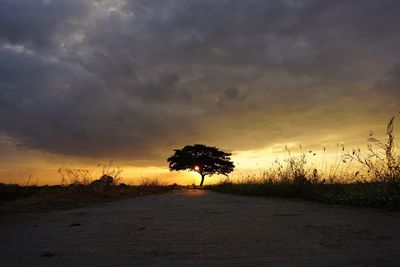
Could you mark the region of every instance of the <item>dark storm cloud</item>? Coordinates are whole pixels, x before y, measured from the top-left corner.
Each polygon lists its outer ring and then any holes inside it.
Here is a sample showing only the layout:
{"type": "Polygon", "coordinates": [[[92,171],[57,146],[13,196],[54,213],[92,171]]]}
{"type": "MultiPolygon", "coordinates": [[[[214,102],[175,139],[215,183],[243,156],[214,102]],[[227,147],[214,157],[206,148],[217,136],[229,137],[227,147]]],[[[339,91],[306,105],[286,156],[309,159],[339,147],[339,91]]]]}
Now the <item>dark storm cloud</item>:
{"type": "Polygon", "coordinates": [[[397,63],[384,75],[382,79],[377,82],[375,86],[378,90],[382,90],[385,94],[387,94],[391,96],[400,98],[400,63],[397,63]]]}
{"type": "Polygon", "coordinates": [[[7,42],[14,44],[18,44],[37,49],[48,48],[55,40],[58,31],[66,31],[73,30],[74,21],[70,19],[82,17],[87,12],[87,1],[75,0],[62,1],[42,0],[2,0],[0,4],[0,41],[7,42]]]}
{"type": "Polygon", "coordinates": [[[347,105],[348,99],[377,94],[384,98],[397,84],[392,77],[385,84],[386,90],[377,90],[375,85],[400,60],[398,50],[400,39],[398,32],[400,25],[398,1],[265,1],[192,0],[188,1],[125,1],[119,0],[77,1],[24,1],[9,0],[0,2],[0,131],[21,141],[22,146],[55,153],[99,157],[118,157],[131,156],[154,158],[177,146],[195,142],[209,142],[236,149],[260,146],[285,138],[283,120],[288,132],[297,131],[312,119],[326,132],[337,119],[331,112],[347,105]],[[253,137],[269,133],[270,137],[267,142],[253,137]]]}
{"type": "Polygon", "coordinates": [[[238,88],[234,87],[227,87],[223,92],[223,97],[229,99],[235,99],[239,98],[240,94],[240,90],[238,88]]]}

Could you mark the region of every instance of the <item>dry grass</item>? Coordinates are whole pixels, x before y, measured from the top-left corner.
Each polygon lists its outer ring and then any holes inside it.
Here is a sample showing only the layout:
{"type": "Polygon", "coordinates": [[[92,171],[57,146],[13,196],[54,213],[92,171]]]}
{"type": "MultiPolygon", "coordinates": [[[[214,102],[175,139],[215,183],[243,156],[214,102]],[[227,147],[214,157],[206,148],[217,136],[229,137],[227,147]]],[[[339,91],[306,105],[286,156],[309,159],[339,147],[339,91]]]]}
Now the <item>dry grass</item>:
{"type": "Polygon", "coordinates": [[[176,186],[167,186],[154,179],[149,179],[138,186],[127,185],[119,182],[118,175],[122,172],[118,169],[112,169],[110,165],[103,168],[102,176],[98,180],[93,180],[90,175],[91,171],[83,169],[78,169],[64,168],[59,170],[62,175],[62,184],[54,186],[24,186],[9,184],[0,184],[0,215],[22,212],[46,211],[56,209],[68,209],[94,203],[104,202],[141,196],[151,194],[158,194],[170,191],[176,186]]]}
{"type": "Polygon", "coordinates": [[[374,137],[372,133],[370,135],[368,139],[369,142],[368,147],[368,153],[366,154],[361,153],[360,149],[354,149],[352,153],[347,153],[346,158],[356,161],[366,168],[369,175],[373,181],[384,182],[400,182],[400,158],[399,147],[395,144],[394,125],[394,121],[395,117],[392,117],[389,121],[386,132],[387,138],[386,142],[383,142],[374,137]]]}
{"type": "Polygon", "coordinates": [[[394,125],[394,117],[389,120],[386,133],[387,139],[384,143],[371,135],[368,139],[368,152],[362,153],[360,149],[355,149],[351,152],[346,152],[343,146],[335,162],[330,166],[325,166],[322,170],[318,168],[309,161],[309,156],[315,155],[311,151],[294,156],[287,148],[288,158],[281,162],[277,160],[272,168],[265,171],[261,177],[252,176],[247,179],[235,181],[227,180],[215,185],[206,186],[206,188],[214,191],[246,195],[299,198],[327,203],[344,204],[348,205],[394,209],[400,209],[400,160],[399,147],[395,144],[394,125]]]}

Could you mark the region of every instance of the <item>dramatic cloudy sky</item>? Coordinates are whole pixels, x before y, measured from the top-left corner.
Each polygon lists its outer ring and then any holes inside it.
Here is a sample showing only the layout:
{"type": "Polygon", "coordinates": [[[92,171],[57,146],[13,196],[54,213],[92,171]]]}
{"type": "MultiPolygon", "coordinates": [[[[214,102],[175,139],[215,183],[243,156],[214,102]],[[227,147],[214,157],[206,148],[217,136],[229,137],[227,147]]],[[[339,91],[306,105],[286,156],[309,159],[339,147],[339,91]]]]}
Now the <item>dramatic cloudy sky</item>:
{"type": "Polygon", "coordinates": [[[247,164],[261,154],[281,149],[286,144],[302,144],[316,149],[344,142],[351,147],[363,143],[370,130],[382,130],[387,120],[400,110],[400,3],[396,0],[345,0],[331,1],[309,0],[167,0],[0,0],[0,179],[7,181],[21,179],[33,172],[42,177],[55,175],[57,168],[66,164],[95,164],[111,159],[128,168],[166,167],[165,159],[174,148],[200,142],[233,151],[237,160],[247,164]]]}

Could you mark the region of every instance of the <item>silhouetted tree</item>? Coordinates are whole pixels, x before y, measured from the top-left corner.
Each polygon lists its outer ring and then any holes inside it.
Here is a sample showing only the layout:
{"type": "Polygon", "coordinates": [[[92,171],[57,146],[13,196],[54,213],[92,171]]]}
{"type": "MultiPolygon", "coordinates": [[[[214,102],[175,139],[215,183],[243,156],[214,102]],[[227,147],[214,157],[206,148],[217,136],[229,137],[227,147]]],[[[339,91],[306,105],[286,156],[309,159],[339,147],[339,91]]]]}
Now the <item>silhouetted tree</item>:
{"type": "Polygon", "coordinates": [[[233,171],[235,166],[234,165],[230,158],[231,153],[226,153],[222,151],[215,147],[211,147],[201,144],[197,144],[190,146],[186,146],[181,149],[176,149],[174,154],[166,160],[169,162],[169,167],[170,171],[176,171],[185,170],[194,171],[198,172],[201,176],[201,181],[200,186],[202,186],[206,175],[212,176],[214,174],[219,174],[226,175],[233,171]]]}

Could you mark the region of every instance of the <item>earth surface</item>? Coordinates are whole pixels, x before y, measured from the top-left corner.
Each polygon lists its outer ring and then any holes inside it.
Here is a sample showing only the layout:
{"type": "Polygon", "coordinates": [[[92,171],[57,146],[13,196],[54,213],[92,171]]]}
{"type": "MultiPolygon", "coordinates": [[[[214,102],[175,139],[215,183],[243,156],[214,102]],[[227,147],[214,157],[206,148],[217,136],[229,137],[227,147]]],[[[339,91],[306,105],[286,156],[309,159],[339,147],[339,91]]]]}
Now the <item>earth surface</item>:
{"type": "Polygon", "coordinates": [[[0,217],[0,248],[1,266],[350,266],[400,266],[400,213],[377,210],[318,204],[304,201],[270,198],[249,197],[217,193],[204,190],[188,189],[179,189],[166,194],[145,196],[137,198],[88,206],[69,210],[52,211],[47,213],[14,214],[0,217]]]}

